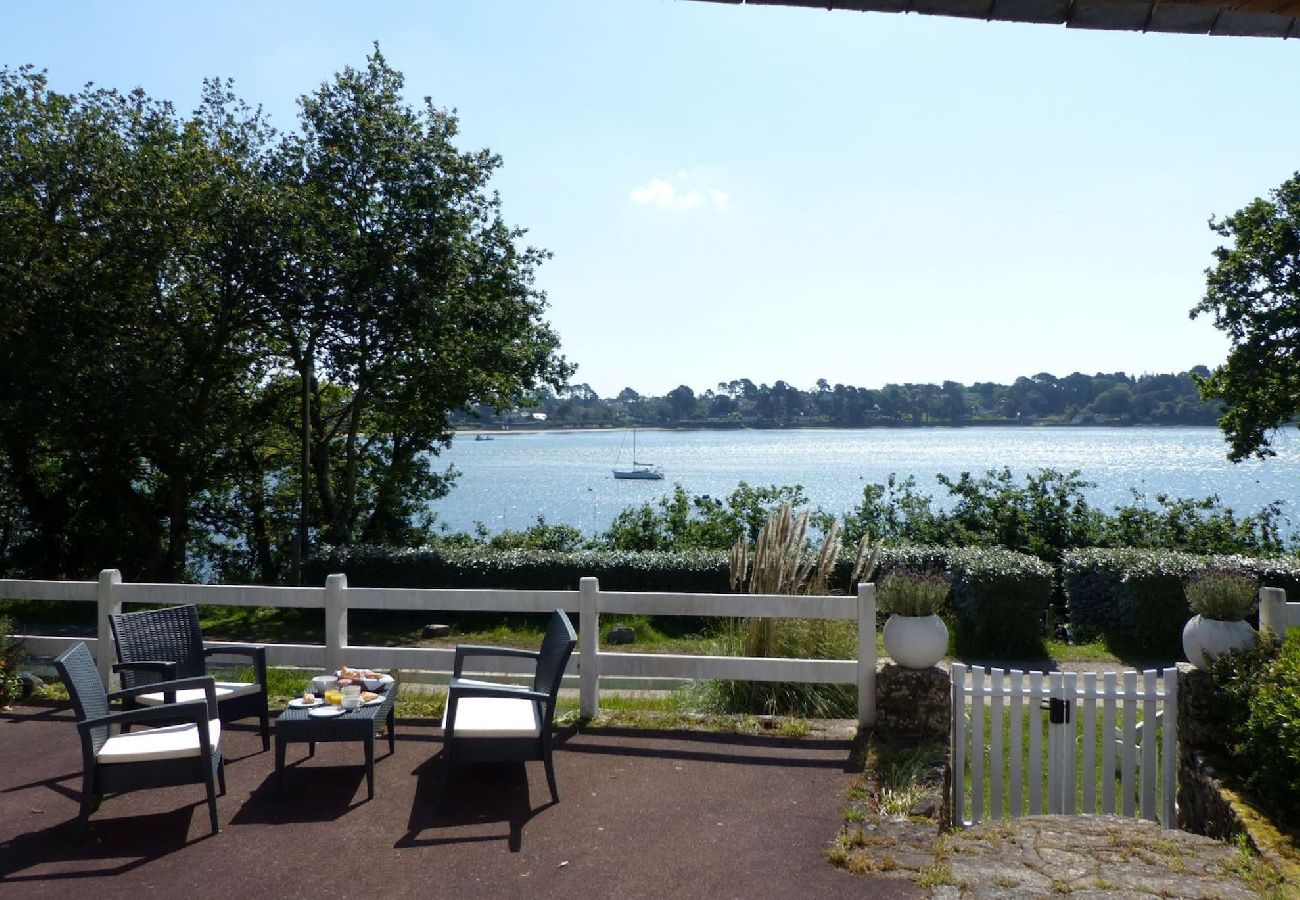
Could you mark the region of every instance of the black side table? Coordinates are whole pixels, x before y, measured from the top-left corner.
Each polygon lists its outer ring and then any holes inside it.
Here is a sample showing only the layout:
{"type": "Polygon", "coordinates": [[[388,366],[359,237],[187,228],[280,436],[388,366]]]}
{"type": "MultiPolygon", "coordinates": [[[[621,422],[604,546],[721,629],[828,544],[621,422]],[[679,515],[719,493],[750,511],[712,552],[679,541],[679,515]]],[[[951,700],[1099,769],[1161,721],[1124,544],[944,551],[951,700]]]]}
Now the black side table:
{"type": "Polygon", "coordinates": [[[305,742],[309,744],[309,756],[314,756],[316,743],[358,741],[364,744],[365,763],[369,800],[374,798],[374,745],[376,732],[380,722],[386,721],[390,756],[395,753],[394,706],[398,685],[396,680],[388,685],[381,702],[351,710],[334,717],[312,717],[306,708],[286,708],[275,721],[276,772],[279,792],[283,793],[286,744],[293,742],[305,742]]]}

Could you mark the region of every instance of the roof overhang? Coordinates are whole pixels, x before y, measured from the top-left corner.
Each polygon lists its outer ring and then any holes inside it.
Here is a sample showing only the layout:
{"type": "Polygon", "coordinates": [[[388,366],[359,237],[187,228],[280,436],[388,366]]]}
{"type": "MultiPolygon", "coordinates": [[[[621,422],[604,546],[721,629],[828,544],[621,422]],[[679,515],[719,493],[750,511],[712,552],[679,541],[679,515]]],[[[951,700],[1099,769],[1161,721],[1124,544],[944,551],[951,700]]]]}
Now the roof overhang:
{"type": "Polygon", "coordinates": [[[1086,29],[1262,37],[1300,37],[1300,0],[1253,0],[1224,4],[1212,1],[1162,2],[1155,0],[705,0],[710,2],[757,5],[937,15],[998,21],[1057,24],[1086,29]]]}

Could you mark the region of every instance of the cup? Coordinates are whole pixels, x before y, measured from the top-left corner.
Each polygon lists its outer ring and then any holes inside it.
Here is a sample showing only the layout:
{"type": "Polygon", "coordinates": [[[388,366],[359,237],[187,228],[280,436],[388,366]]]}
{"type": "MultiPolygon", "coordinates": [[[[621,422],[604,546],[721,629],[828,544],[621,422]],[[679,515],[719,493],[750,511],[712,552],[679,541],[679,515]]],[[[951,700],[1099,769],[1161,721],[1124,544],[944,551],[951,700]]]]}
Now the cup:
{"type": "Polygon", "coordinates": [[[345,709],[355,710],[361,706],[361,689],[360,685],[350,684],[342,687],[342,699],[341,706],[345,709]]]}
{"type": "Polygon", "coordinates": [[[333,705],[340,705],[342,701],[342,689],[335,680],[332,679],[325,683],[322,695],[325,701],[333,705]]]}

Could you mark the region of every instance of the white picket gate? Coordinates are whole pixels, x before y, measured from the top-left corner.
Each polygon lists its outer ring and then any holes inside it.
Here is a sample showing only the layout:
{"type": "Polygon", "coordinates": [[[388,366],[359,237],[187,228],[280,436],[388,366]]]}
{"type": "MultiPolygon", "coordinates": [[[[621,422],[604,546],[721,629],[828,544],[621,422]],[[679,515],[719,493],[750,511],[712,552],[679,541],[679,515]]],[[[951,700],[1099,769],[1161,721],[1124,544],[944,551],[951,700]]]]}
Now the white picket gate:
{"type": "Polygon", "coordinates": [[[954,664],[952,668],[953,699],[952,734],[953,823],[964,825],[1027,814],[1117,813],[1159,821],[1165,827],[1174,828],[1177,743],[1177,669],[1103,673],[1099,689],[1097,673],[1027,672],[954,664]]]}

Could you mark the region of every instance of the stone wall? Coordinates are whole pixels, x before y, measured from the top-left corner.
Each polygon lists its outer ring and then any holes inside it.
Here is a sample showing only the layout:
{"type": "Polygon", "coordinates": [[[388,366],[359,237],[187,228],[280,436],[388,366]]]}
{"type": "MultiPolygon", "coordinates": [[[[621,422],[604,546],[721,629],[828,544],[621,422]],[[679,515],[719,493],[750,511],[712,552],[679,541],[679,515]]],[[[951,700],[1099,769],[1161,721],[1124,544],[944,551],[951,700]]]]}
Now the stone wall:
{"type": "MultiPolygon", "coordinates": [[[[950,760],[951,680],[949,672],[937,666],[920,670],[904,668],[892,662],[878,667],[876,682],[876,720],[873,730],[876,748],[883,761],[910,752],[923,742],[938,746],[941,758],[933,767],[922,773],[916,785],[916,798],[906,818],[874,812],[871,830],[895,846],[890,855],[897,860],[911,859],[905,848],[916,844],[919,835],[923,836],[921,843],[928,847],[937,833],[936,829],[951,822],[951,769],[950,760]]],[[[873,790],[880,790],[882,772],[876,772],[873,790]]],[[[934,862],[929,857],[926,866],[934,862]]]]}
{"type": "Polygon", "coordinates": [[[921,670],[907,669],[891,663],[881,667],[877,674],[877,730],[891,736],[949,738],[951,723],[951,680],[948,672],[938,666],[921,670]]]}
{"type": "Polygon", "coordinates": [[[1242,825],[1223,793],[1221,780],[1215,771],[1211,756],[1215,749],[1223,747],[1227,739],[1227,725],[1215,715],[1212,679],[1207,672],[1187,664],[1180,664],[1178,675],[1178,710],[1179,748],[1177,764],[1177,824],[1180,829],[1221,839],[1229,839],[1242,831],[1242,825]]]}
{"type": "Polygon", "coordinates": [[[1181,829],[1223,840],[1229,840],[1244,829],[1222,791],[1220,779],[1207,753],[1226,742],[1226,726],[1213,712],[1213,683],[1208,673],[1188,664],[1180,664],[1178,678],[1178,708],[1179,748],[1177,764],[1177,825],[1181,829]]]}
{"type": "Polygon", "coordinates": [[[1230,798],[1235,795],[1222,781],[1211,759],[1201,752],[1193,752],[1188,759],[1179,761],[1177,804],[1177,825],[1180,829],[1221,840],[1231,840],[1247,830],[1230,798]]]}

